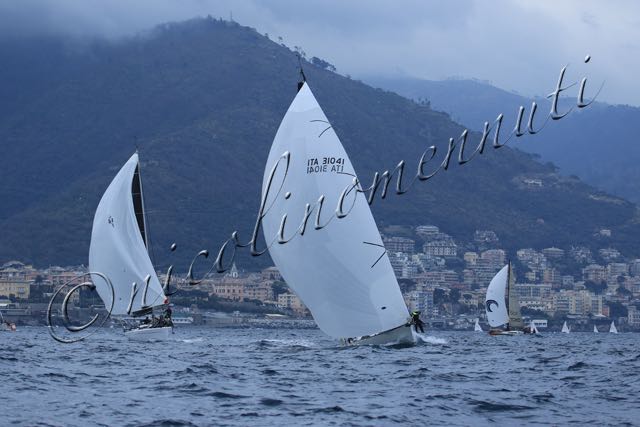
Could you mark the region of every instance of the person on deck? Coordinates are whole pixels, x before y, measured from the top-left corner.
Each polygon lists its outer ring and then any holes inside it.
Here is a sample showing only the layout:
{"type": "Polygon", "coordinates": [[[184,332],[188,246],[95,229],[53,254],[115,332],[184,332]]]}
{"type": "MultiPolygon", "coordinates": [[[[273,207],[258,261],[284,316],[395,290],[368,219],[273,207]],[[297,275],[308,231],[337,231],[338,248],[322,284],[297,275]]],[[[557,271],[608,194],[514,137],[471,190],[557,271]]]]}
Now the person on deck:
{"type": "Polygon", "coordinates": [[[420,319],[419,314],[420,316],[420,311],[414,311],[412,312],[411,313],[411,322],[415,327],[416,332],[424,333],[424,322],[420,319]]]}
{"type": "Polygon", "coordinates": [[[164,313],[164,320],[167,326],[173,326],[172,317],[172,311],[170,306],[167,306],[164,313]]]}

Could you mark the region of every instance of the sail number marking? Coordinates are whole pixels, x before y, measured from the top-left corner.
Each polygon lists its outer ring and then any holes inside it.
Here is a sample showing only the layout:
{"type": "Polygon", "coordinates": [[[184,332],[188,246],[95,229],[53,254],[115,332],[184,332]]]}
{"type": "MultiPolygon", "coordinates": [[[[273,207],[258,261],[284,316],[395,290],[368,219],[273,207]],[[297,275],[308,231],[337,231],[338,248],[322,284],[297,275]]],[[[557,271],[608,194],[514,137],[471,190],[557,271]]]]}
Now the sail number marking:
{"type": "Polygon", "coordinates": [[[344,158],[338,157],[323,157],[321,158],[311,158],[307,159],[307,164],[306,168],[307,174],[318,173],[323,173],[330,172],[339,173],[344,172],[344,166],[345,162],[344,158]]]}

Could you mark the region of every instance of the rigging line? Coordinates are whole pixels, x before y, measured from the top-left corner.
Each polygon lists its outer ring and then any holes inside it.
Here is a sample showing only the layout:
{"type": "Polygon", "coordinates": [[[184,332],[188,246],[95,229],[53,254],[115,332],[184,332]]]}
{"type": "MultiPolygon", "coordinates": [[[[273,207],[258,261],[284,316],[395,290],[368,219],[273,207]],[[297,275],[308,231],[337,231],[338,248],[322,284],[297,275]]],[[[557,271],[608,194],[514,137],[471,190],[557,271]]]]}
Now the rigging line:
{"type": "Polygon", "coordinates": [[[328,121],[316,119],[314,120],[309,121],[312,122],[320,122],[328,124],[329,126],[322,131],[318,136],[319,139],[327,130],[332,129],[332,126],[328,121]]]}
{"type": "Polygon", "coordinates": [[[373,268],[383,257],[387,252],[386,248],[382,245],[375,243],[363,241],[363,244],[366,244],[383,248],[385,249],[378,259],[372,264],[370,268],[373,268]]]}

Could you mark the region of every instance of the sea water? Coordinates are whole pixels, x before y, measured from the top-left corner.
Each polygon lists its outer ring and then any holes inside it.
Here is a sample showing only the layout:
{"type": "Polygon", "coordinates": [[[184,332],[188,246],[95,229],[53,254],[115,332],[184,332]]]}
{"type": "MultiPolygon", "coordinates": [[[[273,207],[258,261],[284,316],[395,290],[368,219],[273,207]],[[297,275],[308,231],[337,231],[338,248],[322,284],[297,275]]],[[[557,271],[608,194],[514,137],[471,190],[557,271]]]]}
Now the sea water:
{"type": "Polygon", "coordinates": [[[318,330],[177,328],[170,341],[153,343],[130,342],[118,329],[105,329],[83,342],[64,345],[51,339],[45,327],[22,327],[15,333],[0,333],[0,366],[3,378],[0,387],[0,425],[107,426],[225,426],[352,425],[356,426],[417,425],[640,425],[640,334],[544,333],[540,336],[492,337],[485,333],[463,332],[427,332],[418,346],[399,348],[375,347],[341,347],[318,330]]]}

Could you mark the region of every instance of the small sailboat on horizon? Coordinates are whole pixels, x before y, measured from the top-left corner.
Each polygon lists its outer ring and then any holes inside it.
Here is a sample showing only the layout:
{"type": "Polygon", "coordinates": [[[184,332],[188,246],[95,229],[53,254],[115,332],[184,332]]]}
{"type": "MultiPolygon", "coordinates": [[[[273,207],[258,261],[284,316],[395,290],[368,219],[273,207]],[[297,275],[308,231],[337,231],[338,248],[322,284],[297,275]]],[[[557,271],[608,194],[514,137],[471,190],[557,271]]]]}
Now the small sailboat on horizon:
{"type": "Polygon", "coordinates": [[[566,320],[563,324],[561,331],[563,333],[570,333],[570,330],[568,326],[566,320]]]}
{"type": "Polygon", "coordinates": [[[618,334],[618,331],[615,325],[615,323],[613,320],[610,325],[609,332],[609,333],[618,334]]]}
{"type": "Polygon", "coordinates": [[[318,326],[323,332],[347,345],[369,345],[412,344],[416,342],[409,313],[368,203],[362,192],[352,188],[345,199],[345,210],[350,209],[347,216],[338,219],[332,207],[318,208],[319,198],[332,206],[346,188],[353,184],[356,173],[345,150],[307,83],[303,81],[280,125],[273,142],[264,173],[262,195],[265,206],[270,206],[269,211],[262,221],[264,236],[269,243],[279,234],[284,215],[313,209],[313,215],[304,234],[298,234],[285,244],[274,244],[269,247],[269,253],[285,281],[308,308],[318,326]],[[289,154],[288,167],[273,171],[274,166],[285,153],[289,154]],[[273,182],[283,183],[281,189],[271,187],[273,182]],[[327,224],[319,229],[313,227],[314,217],[316,224],[327,224]]]}
{"type": "Polygon", "coordinates": [[[114,178],[101,198],[94,217],[89,254],[89,267],[94,285],[106,307],[113,307],[110,314],[120,321],[128,338],[138,340],[166,340],[173,331],[168,307],[160,317],[153,316],[153,309],[165,306],[168,302],[151,261],[148,250],[149,240],[140,174],[139,158],[136,151],[125,164],[114,178]],[[130,316],[137,318],[148,316],[140,324],[126,320],[130,316]],[[101,275],[107,276],[108,283],[101,275]]]}
{"type": "Polygon", "coordinates": [[[475,319],[474,332],[483,332],[483,330],[479,323],[479,319],[477,318],[475,319]]]}
{"type": "Polygon", "coordinates": [[[5,321],[4,316],[3,317],[1,310],[0,312],[0,332],[16,332],[17,329],[15,323],[7,321],[5,321]]]}
{"type": "Polygon", "coordinates": [[[599,331],[596,325],[594,325],[593,328],[593,332],[595,333],[599,333],[599,331]]]}
{"type": "Polygon", "coordinates": [[[528,327],[525,328],[520,310],[519,299],[515,289],[514,278],[510,262],[495,275],[488,286],[485,301],[485,306],[487,318],[490,326],[489,335],[511,335],[530,334],[534,332],[528,327]]]}

